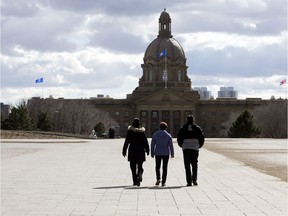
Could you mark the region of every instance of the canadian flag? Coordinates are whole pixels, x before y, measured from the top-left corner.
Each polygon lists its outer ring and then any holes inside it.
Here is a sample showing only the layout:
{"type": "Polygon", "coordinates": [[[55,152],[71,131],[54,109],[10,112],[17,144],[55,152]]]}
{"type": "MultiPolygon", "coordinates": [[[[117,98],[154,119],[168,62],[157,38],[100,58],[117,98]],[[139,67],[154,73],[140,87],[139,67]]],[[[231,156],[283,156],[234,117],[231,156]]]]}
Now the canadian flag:
{"type": "Polygon", "coordinates": [[[286,79],[283,79],[280,83],[280,85],[282,85],[286,83],[286,79]]]}

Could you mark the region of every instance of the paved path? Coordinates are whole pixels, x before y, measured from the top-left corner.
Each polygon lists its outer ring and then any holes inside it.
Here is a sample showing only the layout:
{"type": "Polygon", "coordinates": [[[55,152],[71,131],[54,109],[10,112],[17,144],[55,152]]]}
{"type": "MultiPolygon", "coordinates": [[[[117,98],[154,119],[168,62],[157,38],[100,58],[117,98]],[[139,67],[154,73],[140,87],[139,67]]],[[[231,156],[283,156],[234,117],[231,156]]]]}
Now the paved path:
{"type": "Polygon", "coordinates": [[[35,140],[33,144],[22,139],[21,143],[10,140],[8,144],[3,139],[1,145],[1,216],[41,216],[45,215],[54,216],[100,216],[104,215],[119,216],[152,216],[156,215],[169,216],[211,215],[248,216],[261,215],[282,216],[287,215],[287,183],[276,178],[259,172],[246,166],[242,163],[204,149],[200,152],[198,186],[194,187],[186,187],[184,168],[181,149],[175,144],[175,158],[169,160],[167,187],[158,187],[154,186],[155,181],[154,160],[149,156],[144,164],[143,182],[139,188],[131,186],[132,179],[127,158],[123,158],[121,154],[123,139],[113,140],[91,140],[78,142],[74,140],[35,140]]]}

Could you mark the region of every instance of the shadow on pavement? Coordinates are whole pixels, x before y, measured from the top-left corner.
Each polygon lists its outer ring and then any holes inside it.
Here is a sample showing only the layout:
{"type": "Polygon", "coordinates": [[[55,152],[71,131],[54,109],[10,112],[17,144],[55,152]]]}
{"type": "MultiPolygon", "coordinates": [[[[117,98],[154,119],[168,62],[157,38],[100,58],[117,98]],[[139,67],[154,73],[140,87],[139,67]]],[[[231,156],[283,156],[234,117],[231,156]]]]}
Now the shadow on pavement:
{"type": "Polygon", "coordinates": [[[124,185],[120,186],[110,186],[96,187],[92,189],[115,189],[122,188],[127,190],[140,189],[144,189],[157,190],[174,189],[179,189],[183,187],[184,186],[169,186],[161,187],[161,186],[143,187],[140,186],[140,187],[129,185],[124,185]]]}

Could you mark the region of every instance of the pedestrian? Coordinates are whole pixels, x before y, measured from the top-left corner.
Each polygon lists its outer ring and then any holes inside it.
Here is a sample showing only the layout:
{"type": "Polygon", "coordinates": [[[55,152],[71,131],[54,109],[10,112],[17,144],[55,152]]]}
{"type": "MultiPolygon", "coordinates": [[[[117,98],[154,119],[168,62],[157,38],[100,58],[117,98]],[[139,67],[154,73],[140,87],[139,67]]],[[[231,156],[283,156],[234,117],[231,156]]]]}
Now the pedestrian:
{"type": "Polygon", "coordinates": [[[144,171],[143,167],[143,163],[146,159],[145,152],[149,155],[149,144],[146,136],[145,129],[145,128],[140,125],[140,121],[137,117],[133,120],[133,124],[129,126],[127,132],[125,140],[122,151],[122,154],[125,158],[127,150],[128,146],[129,147],[128,152],[128,160],[130,163],[130,168],[132,173],[133,185],[141,186],[140,185],[141,180],[142,182],[142,176],[144,171]]]}
{"type": "Polygon", "coordinates": [[[194,186],[198,186],[197,180],[198,166],[198,162],[199,150],[204,144],[205,139],[202,130],[199,126],[194,123],[194,119],[193,115],[188,115],[187,118],[187,122],[179,131],[177,137],[177,141],[178,145],[182,148],[183,152],[184,163],[186,175],[187,186],[192,186],[192,182],[194,186]],[[192,166],[192,175],[191,172],[191,164],[192,166]]]}
{"type": "Polygon", "coordinates": [[[161,162],[163,162],[162,169],[162,186],[165,186],[166,181],[167,177],[167,170],[169,158],[170,153],[172,158],[174,157],[174,151],[172,139],[172,136],[166,131],[168,126],[165,122],[161,122],[159,126],[161,128],[153,135],[151,143],[151,156],[153,159],[155,154],[155,159],[156,167],[155,165],[156,177],[156,181],[155,185],[159,185],[161,181],[160,172],[161,162]]]}

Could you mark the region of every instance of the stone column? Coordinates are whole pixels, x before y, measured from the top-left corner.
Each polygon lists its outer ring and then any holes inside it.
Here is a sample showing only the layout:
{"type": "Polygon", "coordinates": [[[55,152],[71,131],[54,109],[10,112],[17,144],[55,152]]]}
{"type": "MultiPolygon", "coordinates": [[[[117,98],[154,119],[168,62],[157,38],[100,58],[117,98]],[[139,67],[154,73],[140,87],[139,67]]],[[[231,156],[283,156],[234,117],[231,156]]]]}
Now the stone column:
{"type": "Polygon", "coordinates": [[[173,128],[174,130],[173,123],[173,111],[169,110],[169,123],[167,122],[169,129],[169,130],[172,136],[173,132],[173,128]]]}
{"type": "Polygon", "coordinates": [[[152,111],[151,110],[147,110],[147,129],[146,133],[148,137],[149,137],[153,136],[151,134],[151,113],[152,111]]]}

